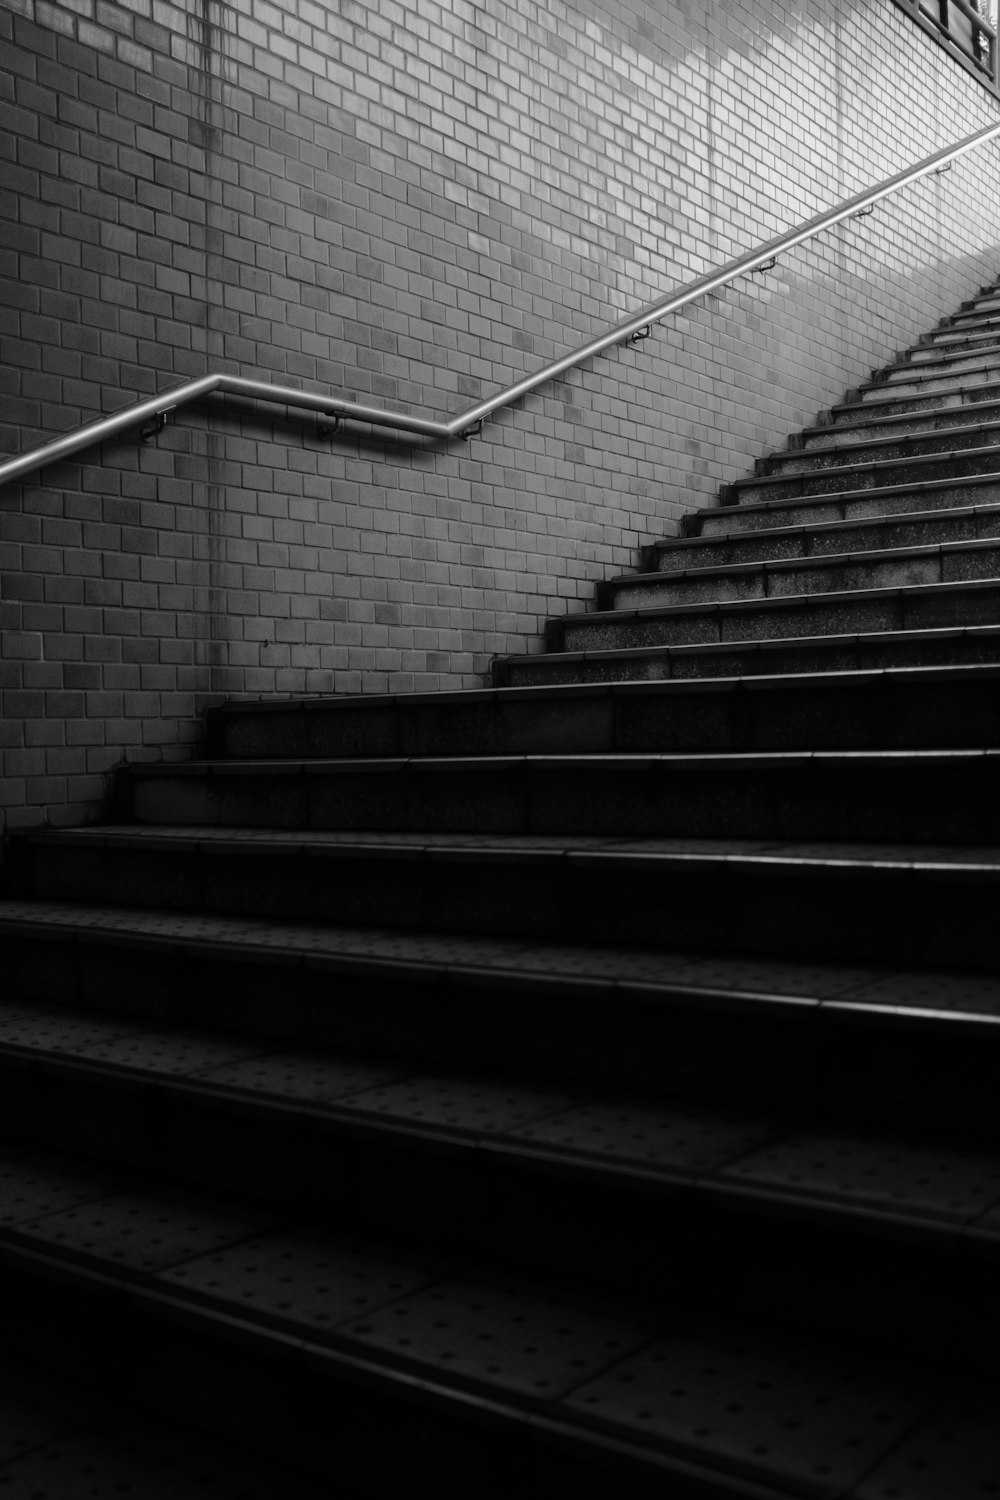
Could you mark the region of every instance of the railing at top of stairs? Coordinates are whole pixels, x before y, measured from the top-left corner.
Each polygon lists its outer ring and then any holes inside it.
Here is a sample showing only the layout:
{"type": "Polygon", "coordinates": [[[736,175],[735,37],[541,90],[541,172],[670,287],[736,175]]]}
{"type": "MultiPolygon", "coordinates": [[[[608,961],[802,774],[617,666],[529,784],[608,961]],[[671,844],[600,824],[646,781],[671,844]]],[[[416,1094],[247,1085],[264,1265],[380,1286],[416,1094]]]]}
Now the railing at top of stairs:
{"type": "Polygon", "coordinates": [[[0,463],[0,487],[130,429],[152,423],[158,431],[170,412],[216,392],[312,410],[334,419],[335,424],[349,419],[414,435],[442,440],[471,435],[493,413],[616,344],[643,337],[652,325],[741,276],[770,267],[777,257],[853,216],[866,214],[876,203],[921,178],[946,168],[955,160],[1000,136],[1000,121],[960,140],[783,234],[719,269],[695,280],[680,291],[648,305],[600,335],[462,413],[445,420],[404,413],[328,395],[222,373],[210,374],[125,408],[0,463]]]}

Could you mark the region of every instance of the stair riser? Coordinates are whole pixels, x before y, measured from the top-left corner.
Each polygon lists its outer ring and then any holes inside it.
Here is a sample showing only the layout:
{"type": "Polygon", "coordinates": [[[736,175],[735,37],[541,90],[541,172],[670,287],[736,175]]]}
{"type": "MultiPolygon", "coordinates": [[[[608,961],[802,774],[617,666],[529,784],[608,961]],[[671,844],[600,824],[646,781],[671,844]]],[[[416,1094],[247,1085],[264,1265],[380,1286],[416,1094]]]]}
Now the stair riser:
{"type": "Polygon", "coordinates": [[[649,608],[717,601],[748,600],[826,593],[854,589],[862,590],[994,578],[1000,577],[1000,546],[988,546],[968,552],[938,552],[868,561],[861,559],[848,562],[759,567],[739,574],[707,571],[704,576],[639,575],[625,583],[616,583],[608,587],[609,598],[604,607],[610,609],[649,608]]]}
{"type": "Polygon", "coordinates": [[[779,528],[749,532],[724,533],[716,539],[698,537],[696,545],[683,545],[672,539],[654,547],[649,571],[667,575],[684,570],[827,556],[845,553],[1000,538],[1000,508],[983,507],[941,513],[931,512],[913,517],[901,514],[899,519],[876,519],[835,524],[822,528],[801,527],[784,532],[779,528]]]}
{"type": "Polygon", "coordinates": [[[860,400],[843,403],[831,410],[833,424],[868,422],[881,417],[908,415],[923,417],[930,411],[936,412],[942,408],[961,410],[966,421],[973,410],[985,403],[994,403],[1000,394],[1000,381],[976,381],[936,391],[920,389],[915,393],[902,392],[883,383],[866,387],[860,400]]]}
{"type": "Polygon", "coordinates": [[[926,343],[914,350],[914,358],[923,350],[932,350],[944,353],[966,349],[974,349],[1000,341],[1000,319],[986,315],[975,321],[968,320],[931,333],[926,343]]]}
{"type": "Polygon", "coordinates": [[[962,508],[968,509],[1000,503],[1000,484],[987,480],[983,482],[894,491],[861,491],[827,499],[823,497],[769,504],[759,508],[748,506],[722,506],[715,510],[700,513],[701,535],[712,536],[795,526],[812,526],[841,521],[962,508]]]}
{"type": "Polygon", "coordinates": [[[967,319],[974,319],[985,316],[994,316],[1000,312],[1000,300],[993,296],[984,294],[981,298],[970,299],[954,317],[953,322],[958,324],[967,319]]]}
{"type": "Polygon", "coordinates": [[[759,604],[688,607],[691,612],[643,616],[585,615],[565,617],[556,622],[562,647],[568,651],[617,650],[663,645],[708,644],[850,633],[930,629],[944,627],[1000,624],[1000,589],[987,586],[945,592],[941,589],[908,594],[828,596],[820,595],[782,604],[778,599],[759,604]]]}
{"type": "Polygon", "coordinates": [[[1000,347],[995,333],[968,340],[954,340],[951,344],[933,343],[917,345],[907,354],[906,358],[887,372],[891,381],[899,372],[933,363],[942,364],[944,368],[958,369],[967,366],[977,366],[1000,358],[1000,347]]]}
{"type": "MultiPolygon", "coordinates": [[[[769,750],[774,749],[951,747],[1000,745],[1000,717],[994,707],[998,683],[878,677],[845,682],[796,683],[794,691],[758,684],[751,690],[722,686],[715,690],[621,692],[566,699],[565,707],[572,710],[563,722],[556,703],[497,702],[471,706],[471,712],[452,711],[441,723],[424,710],[380,718],[385,730],[369,753],[377,756],[477,754],[486,739],[495,754],[769,750]],[[536,718],[549,724],[546,737],[536,718]]],[[[220,730],[223,745],[234,757],[350,757],[358,755],[358,741],[375,732],[360,709],[291,715],[231,714],[220,730]]]]}
{"type": "Polygon", "coordinates": [[[640,770],[609,765],[576,770],[572,767],[432,772],[402,767],[398,773],[228,777],[139,780],[134,789],[134,819],[141,824],[304,830],[439,831],[517,834],[578,834],[715,838],[849,838],[865,841],[988,843],[1000,838],[999,765],[991,759],[974,758],[953,763],[928,763],[900,758],[881,765],[804,759],[762,768],[644,763],[640,770]]]}
{"type": "Polygon", "coordinates": [[[802,641],[750,643],[731,647],[652,649],[630,655],[610,652],[605,656],[525,656],[503,664],[504,684],[517,687],[539,687],[569,684],[647,683],[668,680],[695,680],[736,675],[830,673],[905,667],[986,664],[1000,662],[1000,633],[974,637],[955,630],[925,637],[902,634],[859,637],[848,635],[828,641],[802,641]]]}
{"type": "Polygon", "coordinates": [[[466,848],[426,855],[385,851],[377,856],[331,845],[318,854],[313,846],[289,844],[287,854],[260,846],[238,850],[90,848],[81,843],[71,850],[39,839],[26,851],[25,894],[51,899],[263,916],[277,919],[484,933],[545,939],[664,946],[938,965],[974,970],[995,968],[1000,960],[1000,932],[995,921],[1000,874],[961,878],[922,868],[899,875],[888,869],[852,873],[825,864],[800,866],[716,861],[669,862],[582,852],[571,856],[543,849],[478,855],[466,848]]]}
{"type": "Polygon", "coordinates": [[[782,500],[837,492],[856,491],[923,483],[997,473],[1000,466],[1000,455],[991,451],[967,456],[957,455],[938,460],[881,464],[856,472],[849,469],[822,469],[787,478],[744,480],[734,486],[740,504],[757,504],[771,500],[782,500]]]}
{"type": "Polygon", "coordinates": [[[935,435],[963,428],[981,417],[984,422],[996,422],[1000,414],[1000,405],[995,398],[971,404],[958,403],[935,405],[929,401],[924,408],[924,415],[917,411],[883,423],[874,420],[864,423],[864,413],[855,408],[854,425],[850,424],[846,415],[828,425],[810,428],[802,436],[802,447],[792,451],[799,453],[833,445],[848,448],[856,444],[883,437],[901,440],[909,435],[918,440],[926,436],[933,441],[935,435]]]}
{"type": "Polygon", "coordinates": [[[946,377],[966,376],[972,373],[991,372],[1000,368],[1000,348],[994,343],[973,351],[960,351],[953,353],[927,348],[918,351],[917,356],[909,355],[873,377],[872,383],[893,385],[906,382],[916,376],[946,377]]]}
{"type": "Polygon", "coordinates": [[[929,368],[923,375],[907,367],[891,373],[885,379],[860,387],[862,403],[876,402],[885,397],[895,399],[905,396],[916,396],[932,394],[938,397],[949,392],[955,393],[962,388],[985,388],[996,383],[1000,375],[1000,361],[974,358],[967,362],[936,373],[929,368]]]}
{"type": "MultiPolygon", "coordinates": [[[[154,939],[126,946],[94,939],[79,942],[20,933],[0,933],[7,996],[49,1006],[55,1003],[260,1037],[263,1051],[280,1039],[384,1058],[388,1039],[409,1067],[459,1067],[574,1084],[620,1087],[717,1104],[818,1112],[853,1121],[904,1126],[931,1122],[943,1128],[1000,1134],[1000,1119],[995,1106],[996,1040],[978,1028],[955,1028],[836,1004],[777,1003],[676,984],[668,989],[527,973],[522,976],[419,965],[300,961],[197,944],[186,950],[154,939]]],[[[103,1115],[89,1109],[70,1117],[56,1089],[49,1128],[42,1094],[10,1089],[8,1110],[34,1110],[40,1128],[102,1129],[103,1115]]],[[[252,1165],[253,1153],[237,1151],[225,1172],[252,1165]]],[[[177,1150],[169,1135],[154,1134],[157,1152],[177,1150]]],[[[217,1167],[223,1158],[214,1153],[206,1162],[217,1167]]],[[[195,1155],[192,1170],[207,1169],[195,1155]]]]}
{"type": "Polygon", "coordinates": [[[813,441],[813,451],[808,447],[787,453],[774,455],[763,461],[766,466],[761,473],[782,476],[799,473],[818,473],[826,469],[848,464],[873,463],[944,454],[993,445],[1000,447],[1000,427],[977,427],[967,431],[960,427],[909,436],[900,435],[894,440],[879,439],[876,432],[869,443],[858,437],[853,444],[841,443],[834,452],[823,452],[817,439],[813,441]]]}

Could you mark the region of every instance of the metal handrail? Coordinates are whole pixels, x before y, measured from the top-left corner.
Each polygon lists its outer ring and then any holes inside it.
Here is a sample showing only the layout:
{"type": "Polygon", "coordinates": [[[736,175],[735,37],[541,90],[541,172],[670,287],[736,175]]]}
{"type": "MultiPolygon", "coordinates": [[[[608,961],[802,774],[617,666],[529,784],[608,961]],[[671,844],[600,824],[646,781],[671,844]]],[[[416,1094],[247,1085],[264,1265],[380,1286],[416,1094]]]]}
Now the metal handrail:
{"type": "Polygon", "coordinates": [[[692,282],[683,290],[648,305],[605,332],[466,411],[447,420],[411,415],[322,394],[221,373],[207,375],[133,405],[0,464],[0,486],[153,419],[161,419],[181,406],[218,392],[285,404],[425,437],[448,440],[466,433],[502,407],[511,405],[529,392],[618,343],[634,338],[648,327],[741,276],[757,271],[780,255],[874,205],[891,194],[946,165],[1000,135],[1000,121],[970,135],[783,234],[723,267],[692,282]]]}

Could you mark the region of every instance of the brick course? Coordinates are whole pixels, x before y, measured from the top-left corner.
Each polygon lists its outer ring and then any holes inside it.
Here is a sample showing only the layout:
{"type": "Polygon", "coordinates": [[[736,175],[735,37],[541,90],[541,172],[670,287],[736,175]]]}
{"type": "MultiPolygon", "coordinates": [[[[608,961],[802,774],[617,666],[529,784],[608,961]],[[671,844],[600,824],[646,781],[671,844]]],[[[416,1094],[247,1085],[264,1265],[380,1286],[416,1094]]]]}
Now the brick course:
{"type": "MultiPolygon", "coordinates": [[[[203,372],[225,369],[439,415],[460,411],[649,301],[995,117],[993,99],[888,0],[737,1],[694,8],[621,0],[451,0],[288,1],[0,0],[0,451],[13,452],[203,372]]],[[[915,338],[998,271],[997,150],[991,148],[690,309],[637,347],[616,349],[500,413],[473,439],[441,448],[353,428],[322,440],[311,417],[229,401],[190,408],[152,444],[124,438],[0,493],[0,746],[5,826],[95,815],[103,776],[120,758],[183,755],[197,738],[200,708],[224,694],[378,690],[478,684],[492,655],[537,648],[546,616],[588,605],[596,579],[634,565],[638,551],[915,338]]]]}

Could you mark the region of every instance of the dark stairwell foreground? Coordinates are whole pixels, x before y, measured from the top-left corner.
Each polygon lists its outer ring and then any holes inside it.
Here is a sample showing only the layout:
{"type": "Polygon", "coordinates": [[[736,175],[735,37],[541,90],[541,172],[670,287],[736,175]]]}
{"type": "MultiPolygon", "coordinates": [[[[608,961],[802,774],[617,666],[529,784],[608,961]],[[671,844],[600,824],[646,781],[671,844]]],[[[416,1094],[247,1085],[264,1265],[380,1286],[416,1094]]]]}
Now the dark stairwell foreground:
{"type": "MultiPolygon", "coordinates": [[[[990,290],[672,539],[648,549],[643,572],[607,581],[596,611],[552,622],[547,651],[496,664],[496,687],[481,692],[232,704],[212,714],[208,761],[123,772],[114,826],[20,837],[0,921],[6,988],[0,1010],[0,1304],[11,1351],[88,1376],[100,1391],[337,1486],[350,1474],[352,1495],[770,1497],[955,1500],[1000,1493],[995,1350],[1000,1331],[1000,1112],[996,1106],[1000,866],[1000,291],[990,290]]],[[[232,1494],[281,1494],[265,1468],[232,1494]]],[[[0,1473],[30,1478],[30,1454],[0,1473]]]]}

